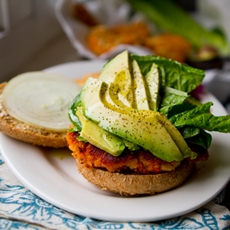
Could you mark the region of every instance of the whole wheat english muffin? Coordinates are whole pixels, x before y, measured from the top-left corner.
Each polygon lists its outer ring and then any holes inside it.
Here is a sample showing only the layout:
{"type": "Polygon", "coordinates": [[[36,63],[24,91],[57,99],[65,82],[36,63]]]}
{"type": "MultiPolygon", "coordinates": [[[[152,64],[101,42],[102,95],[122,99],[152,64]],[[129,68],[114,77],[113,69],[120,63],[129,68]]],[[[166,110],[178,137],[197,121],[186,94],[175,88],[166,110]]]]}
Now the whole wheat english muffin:
{"type": "Polygon", "coordinates": [[[59,148],[60,147],[64,147],[67,145],[66,140],[66,131],[60,132],[53,131],[43,128],[36,126],[31,125],[16,119],[8,114],[8,113],[3,106],[2,101],[2,92],[4,88],[7,83],[6,82],[1,84],[0,85],[0,131],[9,136],[15,139],[21,140],[21,141],[29,143],[36,145],[43,146],[59,148]]]}
{"type": "Polygon", "coordinates": [[[0,131],[13,138],[36,145],[59,148],[67,146],[66,138],[66,134],[70,124],[68,116],[68,108],[76,93],[80,91],[80,86],[70,79],[60,75],[41,71],[23,73],[13,78],[8,82],[0,83],[0,131]]]}
{"type": "Polygon", "coordinates": [[[76,162],[79,172],[90,182],[98,186],[103,190],[118,193],[122,195],[130,196],[141,195],[151,195],[164,192],[176,187],[182,184],[188,177],[191,174],[194,167],[194,163],[185,161],[180,164],[177,168],[172,171],[162,173],[152,174],[132,174],[112,173],[105,170],[94,168],[90,168],[85,165],[76,159],[76,162]]]}

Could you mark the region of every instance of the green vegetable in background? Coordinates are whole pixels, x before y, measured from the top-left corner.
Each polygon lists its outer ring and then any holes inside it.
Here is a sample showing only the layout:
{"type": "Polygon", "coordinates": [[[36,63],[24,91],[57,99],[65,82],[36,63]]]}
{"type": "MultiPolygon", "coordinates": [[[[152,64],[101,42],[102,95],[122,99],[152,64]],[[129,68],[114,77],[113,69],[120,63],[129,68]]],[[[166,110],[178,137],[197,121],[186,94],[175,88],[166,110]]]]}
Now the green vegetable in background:
{"type": "Polygon", "coordinates": [[[182,9],[170,0],[128,0],[128,1],[134,9],[134,10],[142,12],[147,18],[160,28],[166,32],[177,34],[183,37],[189,41],[195,48],[199,48],[205,45],[209,45],[217,49],[222,56],[227,56],[230,52],[230,48],[228,43],[223,33],[216,32],[215,30],[208,30],[200,25],[194,20],[182,9]]]}

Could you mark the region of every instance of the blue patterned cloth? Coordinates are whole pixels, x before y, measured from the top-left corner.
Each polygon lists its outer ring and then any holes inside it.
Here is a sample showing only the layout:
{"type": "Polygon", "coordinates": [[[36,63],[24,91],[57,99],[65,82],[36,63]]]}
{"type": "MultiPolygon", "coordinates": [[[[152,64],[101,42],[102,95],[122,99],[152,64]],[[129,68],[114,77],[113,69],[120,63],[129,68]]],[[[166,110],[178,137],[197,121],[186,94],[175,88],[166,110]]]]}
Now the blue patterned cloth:
{"type": "MultiPolygon", "coordinates": [[[[21,229],[33,230],[54,229],[114,229],[152,229],[150,230],[176,229],[230,229],[230,212],[226,207],[219,205],[212,201],[203,207],[191,213],[179,217],[157,222],[147,223],[124,223],[100,221],[93,219],[80,216],[67,212],[52,205],[43,200],[32,193],[19,182],[10,171],[2,158],[0,153],[0,229],[8,230],[21,229]]],[[[220,195],[216,201],[222,200],[220,195]]]]}

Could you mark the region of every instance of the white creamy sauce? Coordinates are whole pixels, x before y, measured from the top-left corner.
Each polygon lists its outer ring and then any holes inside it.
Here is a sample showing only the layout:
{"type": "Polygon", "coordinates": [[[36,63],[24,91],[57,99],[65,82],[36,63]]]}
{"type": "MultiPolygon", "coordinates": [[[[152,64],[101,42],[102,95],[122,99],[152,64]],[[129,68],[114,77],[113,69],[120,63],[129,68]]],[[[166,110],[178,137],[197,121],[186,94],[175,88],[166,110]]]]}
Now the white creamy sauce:
{"type": "Polygon", "coordinates": [[[4,107],[11,116],[23,122],[33,125],[56,131],[62,131],[67,130],[71,123],[70,122],[68,116],[68,108],[74,98],[80,91],[81,87],[71,80],[60,75],[49,73],[38,71],[40,72],[30,72],[19,75],[9,81],[3,91],[3,103],[4,107]]]}

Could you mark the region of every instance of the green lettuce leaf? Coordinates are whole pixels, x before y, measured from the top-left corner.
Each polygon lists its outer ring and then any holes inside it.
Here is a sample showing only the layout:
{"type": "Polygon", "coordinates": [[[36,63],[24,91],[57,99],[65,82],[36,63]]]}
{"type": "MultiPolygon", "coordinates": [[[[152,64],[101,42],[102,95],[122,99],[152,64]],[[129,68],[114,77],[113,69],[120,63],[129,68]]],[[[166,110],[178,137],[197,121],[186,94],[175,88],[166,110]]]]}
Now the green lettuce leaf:
{"type": "Polygon", "coordinates": [[[212,136],[210,134],[203,130],[199,128],[188,126],[181,128],[180,131],[182,135],[186,141],[187,143],[191,143],[202,147],[206,149],[208,149],[210,147],[212,139],[212,136]]]}
{"type": "Polygon", "coordinates": [[[152,55],[144,56],[140,56],[132,54],[131,55],[131,60],[135,59],[137,61],[143,75],[144,76],[148,73],[153,63],[157,64],[161,74],[162,80],[162,85],[166,87],[170,87],[181,91],[189,93],[193,90],[200,85],[205,75],[205,71],[188,66],[187,66],[173,60],[164,58],[162,57],[152,55]]]}
{"type": "Polygon", "coordinates": [[[70,130],[71,131],[75,131],[80,132],[82,129],[82,125],[80,121],[76,115],[77,109],[80,105],[81,107],[80,94],[78,94],[73,100],[70,106],[69,105],[68,114],[69,118],[71,122],[74,126],[75,127],[70,130]]]}
{"type": "Polygon", "coordinates": [[[180,113],[187,110],[191,109],[195,107],[196,106],[189,102],[188,101],[191,96],[188,94],[178,90],[173,90],[175,91],[169,90],[167,90],[172,88],[165,87],[164,95],[162,91],[161,95],[162,94],[163,95],[162,98],[159,111],[167,117],[169,118],[175,114],[180,113]]]}
{"type": "Polygon", "coordinates": [[[208,102],[206,103],[201,105],[196,107],[196,108],[177,114],[171,117],[170,120],[178,129],[182,128],[184,126],[191,126],[195,127],[209,131],[215,131],[225,133],[229,133],[230,131],[230,115],[220,116],[214,116],[210,111],[211,107],[213,104],[212,102],[208,102]]]}

